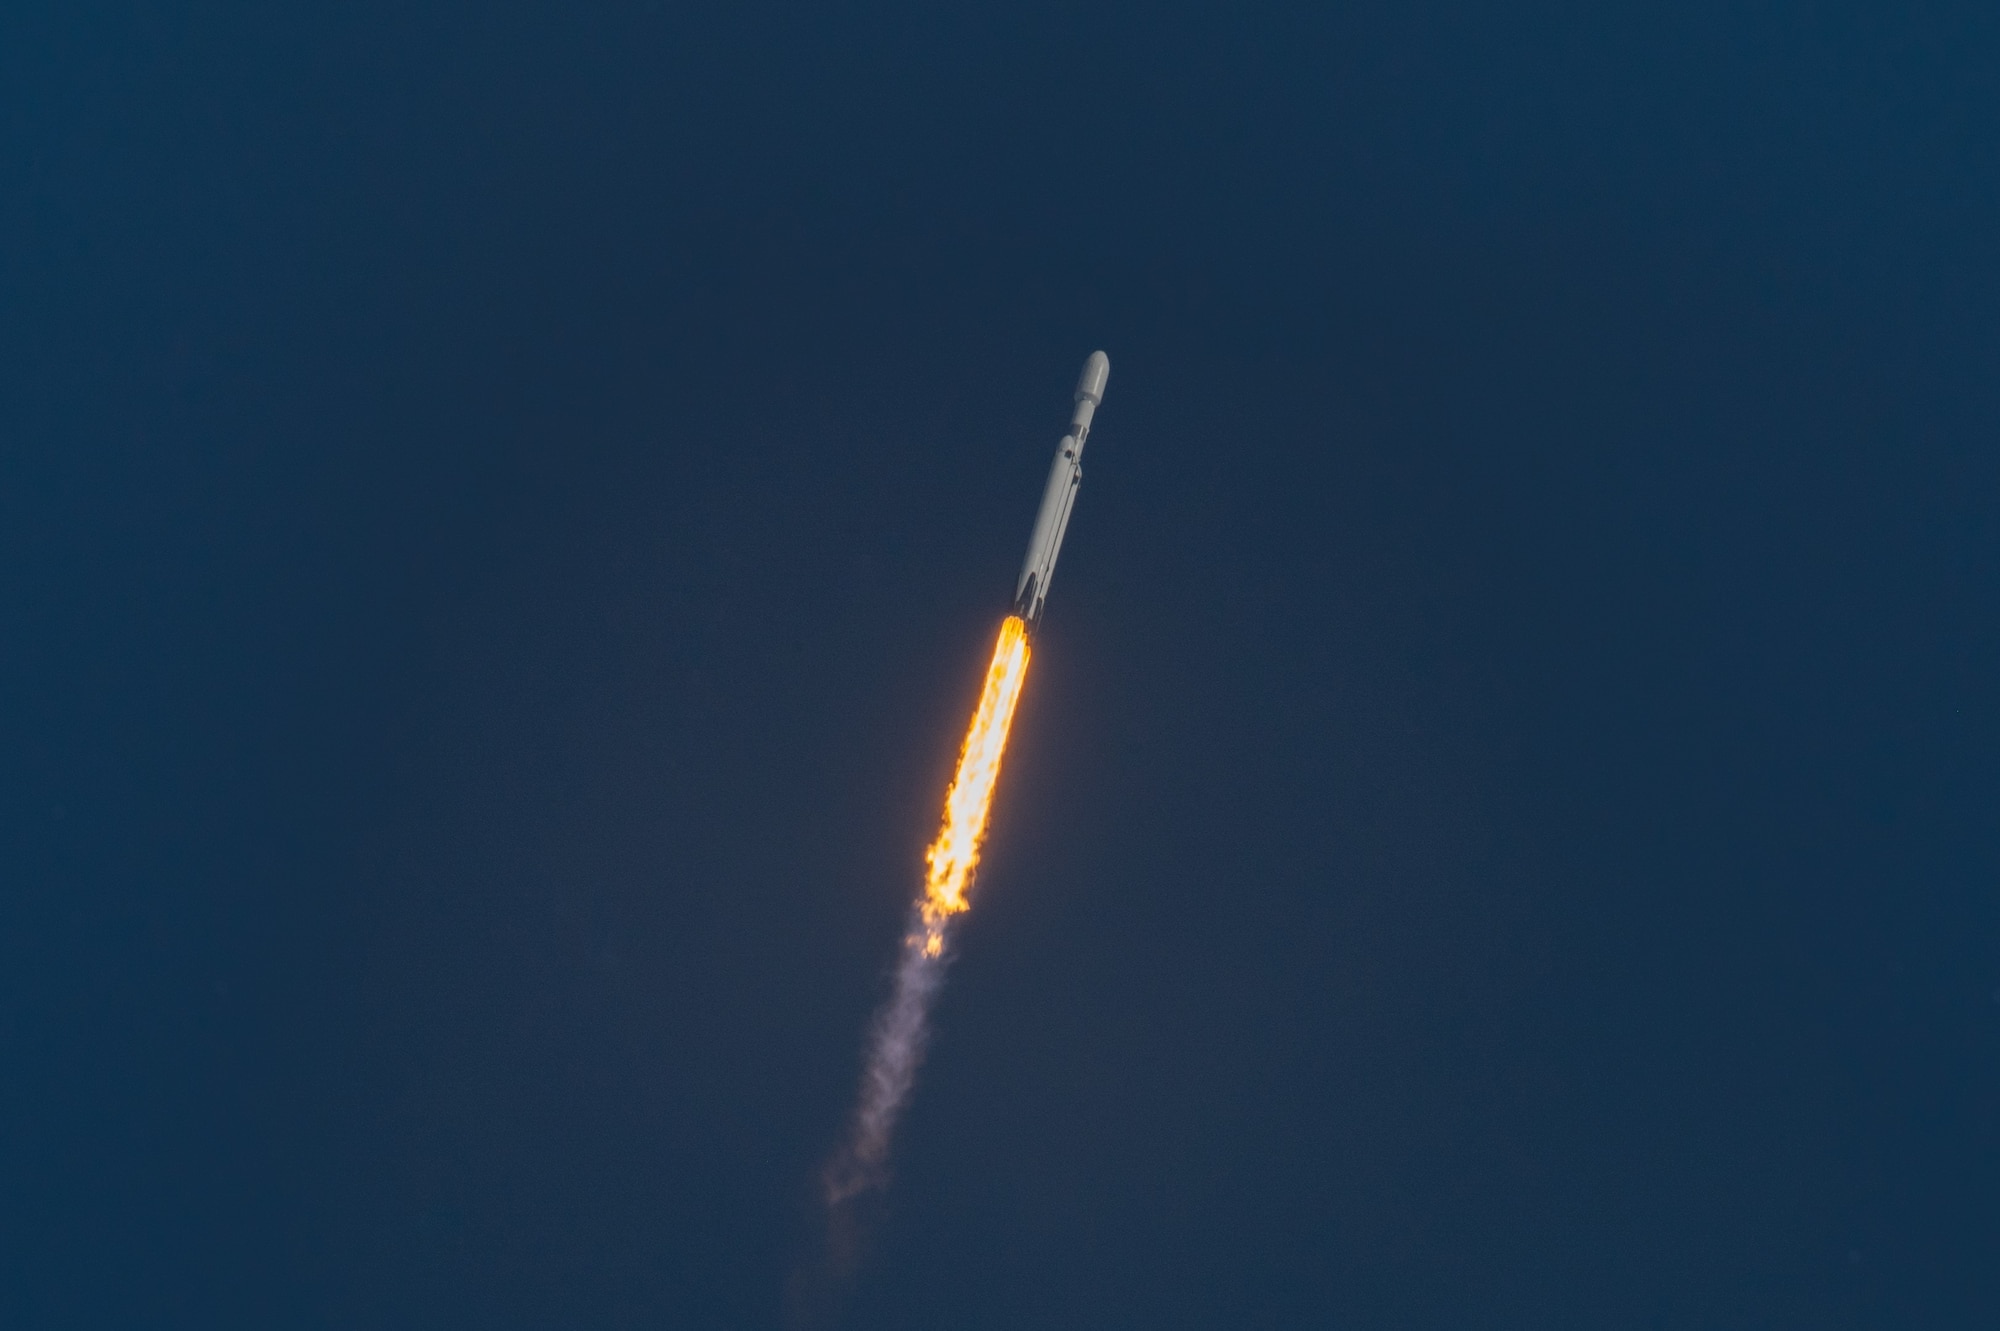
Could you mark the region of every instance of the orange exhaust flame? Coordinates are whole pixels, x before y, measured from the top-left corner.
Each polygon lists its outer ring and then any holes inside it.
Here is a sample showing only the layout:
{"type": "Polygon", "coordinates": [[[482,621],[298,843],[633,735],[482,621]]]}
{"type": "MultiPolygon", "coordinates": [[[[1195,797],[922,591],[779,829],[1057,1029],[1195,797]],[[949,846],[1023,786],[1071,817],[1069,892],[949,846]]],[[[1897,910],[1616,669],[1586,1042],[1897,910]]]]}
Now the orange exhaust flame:
{"type": "Polygon", "coordinates": [[[963,745],[957,770],[947,796],[944,821],[937,839],[925,852],[928,869],[924,896],[919,905],[924,953],[934,957],[941,953],[949,919],[968,908],[966,892],[976,868],[1010,727],[1024,682],[1030,654],[1024,621],[1011,615],[1003,622],[979,702],[963,745]]]}
{"type": "Polygon", "coordinates": [[[952,918],[968,909],[967,893],[976,869],[1006,742],[1024,681],[1030,652],[1023,620],[1012,615],[1004,621],[947,798],[942,829],[928,850],[925,891],[915,904],[891,994],[875,1016],[849,1140],[826,1166],[822,1179],[836,1232],[851,1219],[842,1209],[854,1199],[887,1183],[886,1163],[895,1124],[910,1095],[928,1036],[928,1014],[949,962],[945,949],[952,918]]]}

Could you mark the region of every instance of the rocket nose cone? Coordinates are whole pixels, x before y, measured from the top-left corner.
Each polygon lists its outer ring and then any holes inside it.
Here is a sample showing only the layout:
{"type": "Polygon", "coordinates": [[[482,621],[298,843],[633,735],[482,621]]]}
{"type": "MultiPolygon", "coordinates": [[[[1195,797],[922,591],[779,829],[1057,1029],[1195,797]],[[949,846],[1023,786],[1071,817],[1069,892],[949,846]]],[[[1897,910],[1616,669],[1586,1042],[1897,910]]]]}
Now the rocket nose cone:
{"type": "Polygon", "coordinates": [[[1088,399],[1094,404],[1101,404],[1105,386],[1108,379],[1109,363],[1107,355],[1101,350],[1092,353],[1086,361],[1075,391],[1075,400],[1079,402],[1088,399]]]}

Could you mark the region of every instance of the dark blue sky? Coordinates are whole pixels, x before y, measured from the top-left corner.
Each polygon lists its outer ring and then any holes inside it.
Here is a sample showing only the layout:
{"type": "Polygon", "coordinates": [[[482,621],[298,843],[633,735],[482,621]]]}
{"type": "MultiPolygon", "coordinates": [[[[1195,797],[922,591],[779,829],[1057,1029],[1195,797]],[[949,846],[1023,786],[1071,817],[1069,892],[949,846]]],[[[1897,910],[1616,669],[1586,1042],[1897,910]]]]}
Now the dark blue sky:
{"type": "Polygon", "coordinates": [[[493,5],[74,4],[10,7],[0,25],[0,1315],[6,1327],[777,1327],[785,1277],[813,1246],[813,1170],[835,1142],[939,799],[1082,356],[1102,345],[1115,367],[1000,796],[985,873],[849,1324],[866,1328],[1859,1328],[2000,1325],[2000,250],[2000,12],[1987,5],[1213,7],[493,5]]]}

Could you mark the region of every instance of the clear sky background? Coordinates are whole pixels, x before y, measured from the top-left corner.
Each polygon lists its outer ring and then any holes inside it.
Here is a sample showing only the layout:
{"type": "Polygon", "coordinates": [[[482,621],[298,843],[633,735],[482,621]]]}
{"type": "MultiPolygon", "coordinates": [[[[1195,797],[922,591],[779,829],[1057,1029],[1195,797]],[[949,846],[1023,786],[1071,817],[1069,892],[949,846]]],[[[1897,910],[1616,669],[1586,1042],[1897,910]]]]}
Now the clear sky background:
{"type": "Polygon", "coordinates": [[[81,3],[9,6],[0,21],[0,1315],[8,1328],[776,1328],[785,1276],[812,1250],[815,1168],[835,1143],[941,795],[1084,354],[1103,346],[1114,367],[1001,789],[986,867],[849,1325],[870,1328],[1866,1328],[2000,1325],[2000,11],[1989,4],[1105,6],[81,3]]]}

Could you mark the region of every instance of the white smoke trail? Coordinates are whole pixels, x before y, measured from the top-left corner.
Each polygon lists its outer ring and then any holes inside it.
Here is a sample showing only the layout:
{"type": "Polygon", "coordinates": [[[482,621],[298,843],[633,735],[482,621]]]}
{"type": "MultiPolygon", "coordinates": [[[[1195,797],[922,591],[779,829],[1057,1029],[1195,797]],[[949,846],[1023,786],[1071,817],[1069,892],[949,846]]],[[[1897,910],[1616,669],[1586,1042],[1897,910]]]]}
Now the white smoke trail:
{"type": "Polygon", "coordinates": [[[886,1185],[889,1148],[895,1127],[907,1103],[928,1042],[930,1010],[950,961],[947,936],[928,927],[919,912],[913,912],[891,994],[872,1021],[869,1048],[850,1136],[825,1169],[822,1179],[828,1206],[836,1209],[862,1194],[886,1185]]]}

